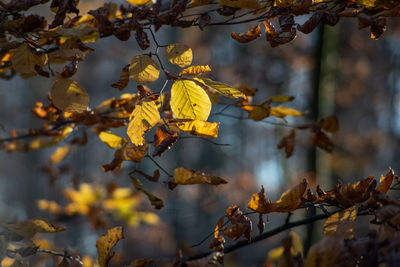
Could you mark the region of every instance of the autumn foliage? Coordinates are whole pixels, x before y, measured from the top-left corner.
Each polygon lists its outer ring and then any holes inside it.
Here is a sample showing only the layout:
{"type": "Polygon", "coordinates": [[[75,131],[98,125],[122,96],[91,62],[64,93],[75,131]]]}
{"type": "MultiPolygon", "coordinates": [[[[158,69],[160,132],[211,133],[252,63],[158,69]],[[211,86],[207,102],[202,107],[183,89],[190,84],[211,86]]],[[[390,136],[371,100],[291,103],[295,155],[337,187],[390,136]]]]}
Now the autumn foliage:
{"type": "MultiPolygon", "coordinates": [[[[126,178],[132,185],[121,187],[117,182],[107,185],[83,183],[63,189],[67,204],[41,198],[37,204],[39,208],[61,221],[78,216],[86,217],[94,228],[104,232],[96,241],[97,259],[83,257],[79,254],[47,247],[34,239],[37,233],[57,233],[67,230],[63,226],[45,219],[34,218],[16,222],[0,222],[0,261],[5,266],[28,266],[32,255],[46,254],[54,256],[57,267],[75,266],[110,266],[114,255],[113,248],[120,242],[125,242],[122,226],[112,227],[109,217],[135,227],[140,223],[155,225],[161,220],[157,212],[165,206],[163,198],[145,186],[147,182],[163,184],[171,191],[178,187],[202,184],[216,186],[230,183],[227,179],[186,166],[175,166],[173,172],[164,169],[156,160],[186,137],[204,139],[211,141],[219,136],[220,123],[211,114],[213,107],[223,100],[231,110],[243,111],[246,116],[238,118],[259,122],[276,118],[277,124],[291,129],[276,145],[288,159],[295,151],[298,132],[309,132],[307,144],[330,154],[335,148],[334,135],[340,131],[338,116],[333,115],[308,120],[304,123],[288,124],[287,119],[307,116],[307,112],[293,108],[294,97],[282,94],[270,95],[263,101],[254,100],[259,91],[251,86],[233,85],[211,78],[213,71],[210,66],[193,63],[194,49],[183,43],[163,43],[156,34],[163,27],[185,28],[198,27],[203,31],[219,26],[252,23],[245,32],[225,33],[238,43],[265,42],[272,48],[287,44],[299,36],[311,33],[322,25],[334,26],[341,20],[350,18],[360,29],[369,28],[371,39],[377,39],[386,31],[386,19],[400,15],[399,1],[381,0],[238,0],[190,0],[164,1],[128,0],[123,4],[107,3],[84,14],[79,11],[79,0],[9,0],[0,2],[0,78],[9,80],[18,75],[26,80],[35,76],[52,80],[46,101],[31,104],[32,115],[42,121],[41,126],[26,131],[15,129],[0,137],[0,148],[8,152],[24,152],[51,147],[56,147],[44,169],[53,179],[63,171],[52,168],[65,159],[71,150],[85,145],[92,138],[104,143],[114,152],[113,157],[104,159],[104,164],[97,167],[105,172],[116,172],[132,161],[136,165],[126,178]],[[116,95],[93,107],[87,89],[73,78],[86,57],[95,51],[90,44],[107,37],[124,41],[135,39],[142,52],[127,59],[114,83],[107,85],[116,95]],[[155,211],[136,210],[140,201],[137,192],[144,195],[155,211]],[[29,11],[36,6],[49,9],[54,13],[50,19],[29,11]],[[153,173],[146,173],[138,167],[142,161],[155,163],[156,167],[153,173]],[[126,89],[132,79],[137,84],[134,91],[126,89]],[[150,84],[159,80],[164,85],[159,88],[150,84]],[[83,131],[81,136],[75,136],[79,129],[83,131]],[[160,181],[161,176],[168,177],[165,182],[160,181]]],[[[372,176],[350,183],[338,183],[332,189],[303,179],[275,199],[270,199],[263,186],[249,198],[248,207],[242,207],[232,204],[210,229],[209,251],[189,256],[179,251],[169,259],[169,266],[213,266],[224,263],[224,255],[241,248],[298,226],[324,220],[323,236],[306,252],[297,233],[290,232],[280,246],[270,251],[264,266],[396,266],[399,262],[400,202],[387,194],[400,186],[399,178],[390,167],[388,173],[377,180],[372,176]],[[361,237],[355,236],[355,221],[362,216],[368,216],[377,230],[361,237]],[[268,215],[283,212],[287,217],[281,226],[270,229],[265,225],[268,215]],[[293,220],[292,213],[312,208],[319,212],[302,219],[293,220]]],[[[158,266],[154,259],[139,259],[129,258],[130,266],[158,266]]]]}

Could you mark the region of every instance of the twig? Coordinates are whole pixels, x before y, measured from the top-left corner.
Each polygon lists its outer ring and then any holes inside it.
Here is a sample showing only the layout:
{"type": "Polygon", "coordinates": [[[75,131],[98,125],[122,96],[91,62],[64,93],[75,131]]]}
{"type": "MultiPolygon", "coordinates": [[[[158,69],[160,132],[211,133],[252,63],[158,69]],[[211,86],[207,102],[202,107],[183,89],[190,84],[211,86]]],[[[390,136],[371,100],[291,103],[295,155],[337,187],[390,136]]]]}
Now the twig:
{"type": "Polygon", "coordinates": [[[174,176],[167,171],[161,166],[159,164],[155,159],[154,161],[154,158],[149,155],[144,156],[148,158],[160,169],[169,177],[173,177],[174,176]]]}

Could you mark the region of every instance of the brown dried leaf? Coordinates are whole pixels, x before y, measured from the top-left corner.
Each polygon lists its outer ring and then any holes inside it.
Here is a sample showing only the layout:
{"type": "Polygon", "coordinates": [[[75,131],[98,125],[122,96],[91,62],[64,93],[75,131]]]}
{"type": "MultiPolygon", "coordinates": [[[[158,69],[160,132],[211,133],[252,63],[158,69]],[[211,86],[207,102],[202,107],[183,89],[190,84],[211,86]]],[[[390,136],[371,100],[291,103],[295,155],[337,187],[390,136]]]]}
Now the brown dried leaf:
{"type": "Polygon", "coordinates": [[[174,169],[174,177],[171,183],[184,185],[199,184],[209,184],[214,185],[225,184],[228,182],[223,179],[219,177],[208,175],[207,174],[192,170],[187,169],[182,167],[174,169]]]}
{"type": "Polygon", "coordinates": [[[380,181],[380,183],[377,189],[379,191],[386,194],[390,188],[396,176],[395,176],[393,171],[390,167],[388,172],[385,176],[381,176],[380,181]]]}
{"type": "Polygon", "coordinates": [[[335,145],[328,135],[323,132],[320,131],[312,134],[312,139],[311,141],[313,145],[319,147],[324,150],[330,153],[332,152],[335,146],[335,145]]]}
{"type": "Polygon", "coordinates": [[[330,133],[335,133],[339,131],[339,121],[336,115],[330,115],[320,120],[320,124],[322,129],[330,133]]]}
{"type": "Polygon", "coordinates": [[[286,158],[288,158],[293,154],[295,143],[295,139],[296,133],[295,135],[295,130],[291,130],[290,134],[282,138],[280,142],[277,147],[280,149],[285,148],[286,158]]]}
{"type": "Polygon", "coordinates": [[[160,126],[162,127],[157,128],[154,138],[154,145],[155,149],[152,155],[153,157],[156,156],[161,156],[162,153],[168,149],[170,149],[173,144],[177,141],[178,137],[177,133],[171,134],[166,130],[164,126],[160,126]]]}
{"type": "Polygon", "coordinates": [[[248,208],[253,210],[261,214],[265,213],[269,213],[274,211],[275,209],[275,205],[268,199],[266,199],[263,186],[262,186],[260,192],[252,195],[251,200],[248,204],[248,208]]]}
{"type": "Polygon", "coordinates": [[[96,243],[96,245],[98,253],[98,262],[100,266],[101,267],[107,267],[109,262],[114,255],[116,253],[110,253],[112,249],[117,243],[120,240],[124,238],[123,232],[123,228],[121,227],[117,227],[107,230],[106,234],[99,237],[96,243]]]}
{"type": "Polygon", "coordinates": [[[151,203],[156,209],[160,209],[164,206],[163,201],[159,198],[155,196],[149,192],[144,188],[142,183],[135,177],[131,175],[130,177],[132,182],[134,186],[137,190],[142,192],[147,196],[151,203]]]}
{"type": "Polygon", "coordinates": [[[232,38],[241,43],[247,43],[256,39],[260,37],[261,35],[261,30],[259,24],[257,26],[248,30],[247,33],[232,33],[231,36],[232,38]]]}
{"type": "Polygon", "coordinates": [[[303,178],[303,181],[299,184],[283,193],[278,201],[275,203],[277,212],[290,212],[295,210],[299,207],[300,207],[302,203],[302,199],[306,191],[308,184],[307,180],[303,178]]]}

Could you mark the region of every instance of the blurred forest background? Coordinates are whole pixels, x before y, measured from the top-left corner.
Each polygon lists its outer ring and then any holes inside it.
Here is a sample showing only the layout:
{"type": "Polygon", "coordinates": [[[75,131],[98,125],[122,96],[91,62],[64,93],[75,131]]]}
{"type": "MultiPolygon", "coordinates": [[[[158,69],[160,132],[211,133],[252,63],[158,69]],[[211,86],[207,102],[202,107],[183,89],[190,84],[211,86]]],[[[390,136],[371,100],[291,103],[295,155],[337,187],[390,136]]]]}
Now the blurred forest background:
{"type": "MultiPolygon", "coordinates": [[[[233,85],[246,85],[258,89],[256,103],[276,94],[295,95],[293,107],[309,114],[304,118],[289,118],[287,123],[298,124],[333,114],[340,119],[340,132],[334,135],[336,146],[332,154],[310,147],[309,132],[298,132],[294,154],[288,160],[277,146],[281,138],[290,133],[290,128],[240,118],[248,116],[245,112],[229,108],[219,113],[226,106],[214,105],[209,121],[221,122],[218,143],[230,146],[216,145],[200,139],[182,139],[156,161],[170,172],[179,165],[226,178],[228,184],[215,187],[204,185],[181,186],[170,192],[165,183],[143,183],[156,195],[163,199],[165,206],[160,210],[153,210],[145,196],[138,192],[130,221],[112,217],[108,224],[125,226],[126,239],[117,245],[117,256],[111,263],[119,267],[135,258],[172,259],[179,247],[188,255],[207,250],[208,242],[191,248],[209,234],[228,206],[236,204],[245,210],[252,193],[258,192],[261,185],[265,187],[267,195],[275,201],[283,191],[303,178],[328,190],[338,181],[349,182],[372,175],[381,176],[391,166],[395,172],[400,170],[400,29],[399,20],[391,19],[386,33],[377,41],[371,40],[369,30],[358,30],[356,21],[343,19],[336,27],[322,26],[309,35],[299,34],[293,42],[274,48],[261,38],[246,45],[239,44],[229,36],[231,32],[245,32],[253,24],[217,27],[174,29],[165,26],[155,34],[160,44],[180,42],[192,47],[195,64],[209,64],[212,70],[212,78],[233,85]],[[222,114],[239,117],[233,118],[222,114]]],[[[88,145],[73,149],[62,163],[49,167],[49,156],[55,151],[54,147],[25,153],[0,151],[0,221],[21,221],[29,218],[44,217],[62,222],[69,230],[53,236],[45,236],[56,249],[75,251],[84,256],[96,257],[96,238],[106,230],[100,226],[95,228],[85,215],[70,218],[58,218],[37,206],[40,199],[52,200],[63,205],[68,203],[64,193],[66,188],[78,190],[85,183],[91,184],[93,190],[105,190],[114,183],[119,187],[133,188],[127,174],[136,168],[135,163],[126,163],[122,169],[114,173],[104,173],[100,167],[113,159],[113,151],[88,130],[88,145]]],[[[121,93],[110,85],[117,81],[122,67],[141,51],[133,37],[124,43],[111,36],[89,45],[97,52],[88,55],[79,65],[79,71],[74,78],[86,88],[91,98],[90,106],[94,107],[105,100],[121,93]]],[[[9,80],[0,80],[0,136],[5,137],[14,129],[37,128],[42,123],[30,113],[34,102],[47,103],[47,95],[53,81],[39,76],[27,79],[16,76],[9,80]]],[[[276,236],[226,255],[226,266],[260,266],[265,260],[270,249],[279,245],[283,235],[276,236]]],[[[306,243],[322,233],[316,224],[310,240],[310,230],[299,228],[294,229],[306,243]]],[[[105,1],[81,1],[78,7],[83,14],[102,5],[105,1]]],[[[283,223],[285,215],[273,214],[268,216],[266,230],[283,223]]],[[[138,169],[151,174],[157,167],[150,159],[144,159],[138,169]]],[[[48,6],[39,6],[29,11],[47,16],[51,15],[48,6]]],[[[164,82],[160,80],[149,85],[153,91],[158,91],[164,82]]],[[[136,93],[136,85],[132,80],[124,92],[136,93]]],[[[296,211],[294,216],[304,216],[303,211],[296,211]]],[[[364,231],[361,218],[358,230],[364,231]]],[[[280,122],[269,117],[268,122],[280,122]]],[[[161,181],[168,180],[161,174],[161,181]]],[[[258,223],[255,215],[253,224],[258,223]]],[[[125,135],[122,129],[118,134],[125,135]]]]}

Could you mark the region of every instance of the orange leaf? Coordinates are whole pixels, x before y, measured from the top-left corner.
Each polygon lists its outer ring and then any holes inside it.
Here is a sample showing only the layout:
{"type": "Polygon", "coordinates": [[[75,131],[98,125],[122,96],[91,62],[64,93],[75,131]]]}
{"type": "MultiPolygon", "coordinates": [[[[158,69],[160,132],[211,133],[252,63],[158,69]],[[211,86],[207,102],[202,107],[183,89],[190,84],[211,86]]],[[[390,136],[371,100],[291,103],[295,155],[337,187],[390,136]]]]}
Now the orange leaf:
{"type": "Polygon", "coordinates": [[[275,207],[274,203],[273,203],[268,199],[266,199],[263,186],[262,186],[260,192],[252,195],[251,200],[248,204],[248,208],[253,210],[259,213],[269,213],[274,211],[275,207]]]}
{"type": "Polygon", "coordinates": [[[387,193],[387,192],[390,188],[395,177],[393,170],[390,167],[388,173],[380,178],[380,183],[377,189],[379,191],[383,193],[387,193]]]}
{"type": "Polygon", "coordinates": [[[253,28],[248,30],[247,33],[232,33],[231,36],[232,38],[241,43],[247,43],[256,39],[260,37],[261,36],[261,32],[259,24],[257,26],[253,28]]]}
{"type": "Polygon", "coordinates": [[[302,198],[304,195],[306,191],[308,184],[307,180],[303,178],[303,181],[299,184],[283,193],[280,198],[275,204],[276,204],[276,211],[281,212],[290,212],[295,210],[303,203],[302,198]]]}
{"type": "Polygon", "coordinates": [[[119,89],[121,91],[128,85],[129,81],[129,69],[130,63],[123,68],[119,79],[116,83],[112,84],[112,87],[119,89]]]}

